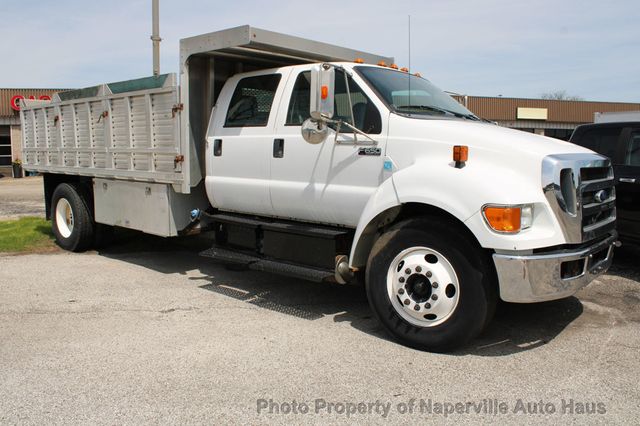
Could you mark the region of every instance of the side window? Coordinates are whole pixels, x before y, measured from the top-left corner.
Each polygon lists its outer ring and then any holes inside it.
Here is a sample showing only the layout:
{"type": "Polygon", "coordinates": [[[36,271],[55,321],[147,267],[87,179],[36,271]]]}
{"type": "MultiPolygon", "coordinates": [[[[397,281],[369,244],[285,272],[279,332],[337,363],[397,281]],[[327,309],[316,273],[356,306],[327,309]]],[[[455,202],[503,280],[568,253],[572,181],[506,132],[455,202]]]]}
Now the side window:
{"type": "Polygon", "coordinates": [[[625,165],[634,166],[640,166],[640,132],[636,131],[637,132],[632,132],[626,148],[625,157],[625,165]]]}
{"type": "Polygon", "coordinates": [[[310,83],[311,75],[310,71],[306,71],[299,74],[295,82],[288,109],[285,125],[288,126],[300,126],[306,119],[310,117],[310,83]]]}
{"type": "Polygon", "coordinates": [[[619,128],[594,128],[586,131],[579,140],[579,145],[592,150],[598,153],[606,156],[613,160],[615,156],[616,147],[619,137],[621,129],[619,128]]]}
{"type": "Polygon", "coordinates": [[[247,126],[258,127],[267,125],[274,98],[281,76],[280,74],[265,75],[245,78],[239,81],[231,99],[225,122],[225,127],[243,127],[247,126]]]}
{"type": "MultiPolygon", "coordinates": [[[[351,95],[351,102],[353,109],[353,118],[355,123],[355,127],[364,132],[370,134],[380,134],[382,126],[381,123],[381,117],[379,111],[353,79],[348,77],[349,90],[351,95]]],[[[351,122],[351,116],[349,113],[349,103],[343,71],[336,69],[335,80],[335,114],[334,118],[343,120],[347,122],[351,122]]],[[[343,127],[340,132],[350,132],[349,128],[343,127]]]]}
{"type": "MultiPolygon", "coordinates": [[[[382,126],[380,113],[360,87],[349,76],[349,87],[353,109],[353,116],[356,128],[370,134],[380,134],[382,126]]],[[[306,71],[299,74],[295,82],[287,113],[285,125],[290,126],[300,126],[310,115],[310,72],[306,71]]],[[[340,119],[350,123],[352,118],[349,109],[349,104],[343,72],[337,69],[335,77],[335,94],[334,119],[340,119]]],[[[344,133],[351,132],[348,128],[343,126],[340,131],[344,133]]]]}

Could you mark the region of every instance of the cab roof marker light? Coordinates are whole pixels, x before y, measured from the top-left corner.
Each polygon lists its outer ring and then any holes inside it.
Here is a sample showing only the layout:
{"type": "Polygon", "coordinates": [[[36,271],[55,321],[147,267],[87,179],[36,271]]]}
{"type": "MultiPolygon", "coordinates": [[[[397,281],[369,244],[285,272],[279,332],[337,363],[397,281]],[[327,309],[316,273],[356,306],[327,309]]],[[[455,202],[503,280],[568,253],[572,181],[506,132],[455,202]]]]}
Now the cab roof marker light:
{"type": "Polygon", "coordinates": [[[360,64],[364,64],[364,60],[361,58],[356,58],[355,60],[354,58],[354,63],[360,64]]]}

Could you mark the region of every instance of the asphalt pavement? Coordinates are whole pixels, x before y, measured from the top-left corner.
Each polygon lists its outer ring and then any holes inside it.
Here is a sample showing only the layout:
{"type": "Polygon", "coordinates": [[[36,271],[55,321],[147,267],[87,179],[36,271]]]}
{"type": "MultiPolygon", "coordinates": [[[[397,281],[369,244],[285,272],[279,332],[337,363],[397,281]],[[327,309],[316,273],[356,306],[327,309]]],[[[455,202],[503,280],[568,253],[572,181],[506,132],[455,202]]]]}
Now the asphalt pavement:
{"type": "Polygon", "coordinates": [[[433,354],[409,349],[390,340],[372,316],[361,288],[314,283],[263,273],[230,270],[197,255],[207,244],[206,239],[165,239],[122,231],[107,249],[79,254],[65,252],[0,256],[0,424],[262,424],[266,423],[321,424],[399,424],[421,422],[476,424],[491,421],[509,424],[637,424],[640,405],[640,312],[640,249],[628,246],[618,250],[614,267],[572,298],[532,305],[503,305],[487,331],[467,347],[452,354],[433,354]]]}

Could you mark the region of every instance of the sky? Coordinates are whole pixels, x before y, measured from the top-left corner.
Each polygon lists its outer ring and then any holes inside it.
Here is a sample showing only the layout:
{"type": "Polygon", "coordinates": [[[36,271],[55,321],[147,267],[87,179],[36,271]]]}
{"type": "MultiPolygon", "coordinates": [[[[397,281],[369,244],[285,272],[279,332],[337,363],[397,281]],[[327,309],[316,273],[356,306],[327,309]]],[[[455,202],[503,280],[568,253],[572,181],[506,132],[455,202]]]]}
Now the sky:
{"type": "MultiPolygon", "coordinates": [[[[545,93],[562,90],[588,101],[640,102],[640,3],[636,0],[583,1],[569,0],[504,0],[340,1],[255,1],[160,0],[161,72],[178,72],[179,39],[246,24],[261,28],[387,56],[393,56],[400,67],[409,65],[408,19],[411,15],[411,68],[445,90],[467,95],[536,98],[545,93]]],[[[151,24],[151,0],[111,0],[107,1],[69,0],[0,0],[0,10],[3,20],[0,31],[0,88],[76,88],[152,75],[151,24]]]]}

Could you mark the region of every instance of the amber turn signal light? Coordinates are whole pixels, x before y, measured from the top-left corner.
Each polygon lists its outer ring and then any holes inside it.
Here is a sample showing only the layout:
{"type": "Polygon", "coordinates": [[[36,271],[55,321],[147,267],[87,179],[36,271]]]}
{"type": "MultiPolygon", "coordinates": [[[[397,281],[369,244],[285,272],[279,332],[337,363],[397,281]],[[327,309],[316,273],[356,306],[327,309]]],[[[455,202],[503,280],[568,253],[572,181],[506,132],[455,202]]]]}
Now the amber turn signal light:
{"type": "Polygon", "coordinates": [[[468,146],[463,146],[457,145],[453,147],[453,160],[456,162],[466,162],[468,159],[468,146]]]}
{"type": "Polygon", "coordinates": [[[326,100],[328,96],[328,86],[324,85],[321,88],[321,98],[322,100],[326,100]]]}
{"type": "Polygon", "coordinates": [[[457,146],[453,146],[453,159],[455,163],[455,167],[460,169],[464,167],[468,158],[468,146],[455,145],[457,146]]]}
{"type": "Polygon", "coordinates": [[[483,214],[486,221],[491,228],[497,232],[510,233],[516,233],[520,231],[521,225],[521,207],[493,206],[485,206],[483,209],[483,214]]]}

